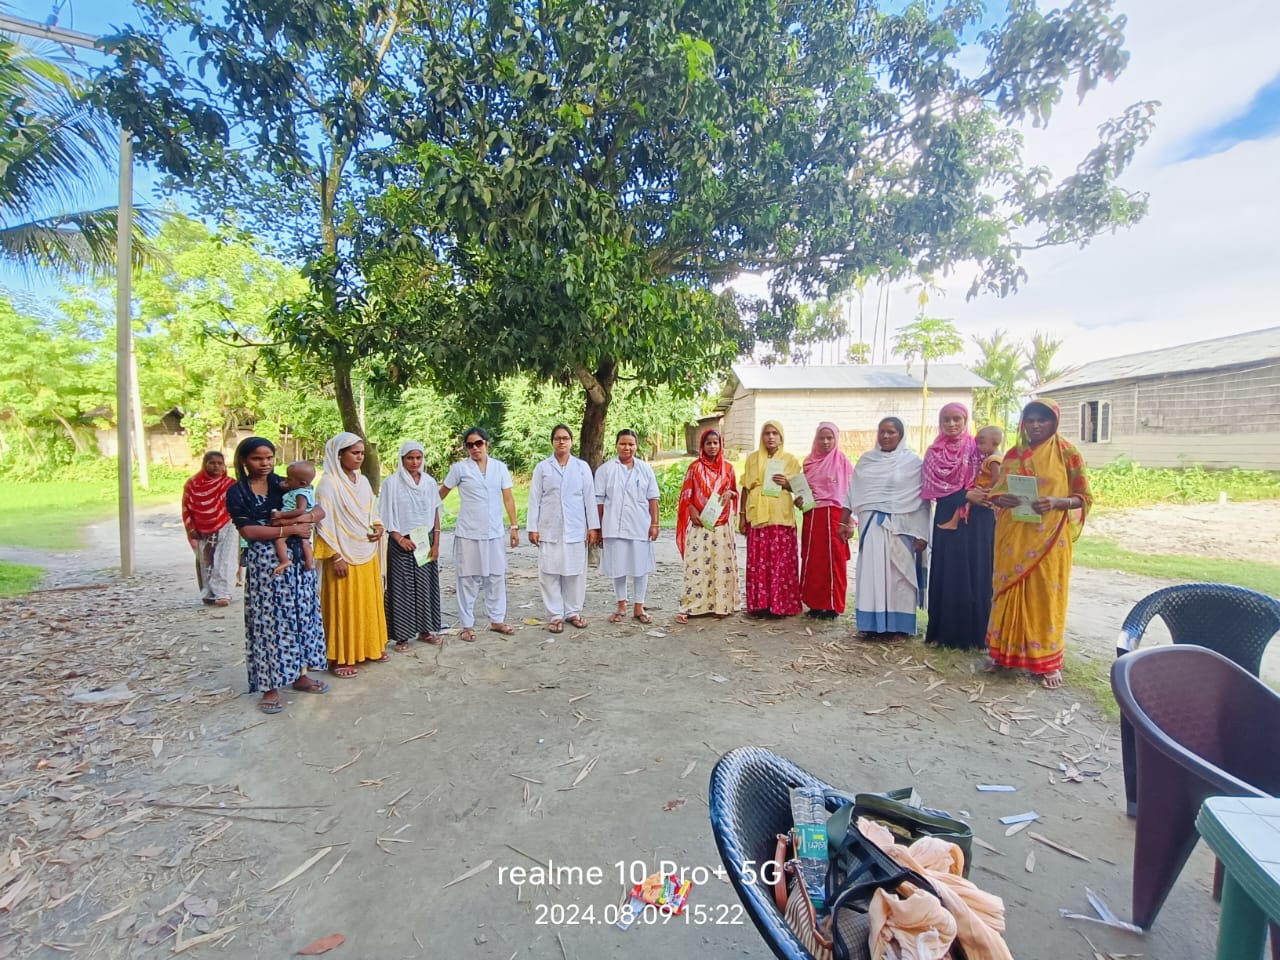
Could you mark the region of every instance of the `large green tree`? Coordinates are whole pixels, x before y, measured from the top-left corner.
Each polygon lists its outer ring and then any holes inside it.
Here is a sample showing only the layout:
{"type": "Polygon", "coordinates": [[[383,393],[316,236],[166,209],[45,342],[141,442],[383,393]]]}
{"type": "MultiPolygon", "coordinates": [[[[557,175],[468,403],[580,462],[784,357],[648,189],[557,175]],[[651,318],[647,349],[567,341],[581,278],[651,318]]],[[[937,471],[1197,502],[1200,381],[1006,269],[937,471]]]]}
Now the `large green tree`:
{"type": "Polygon", "coordinates": [[[113,111],[141,136],[141,151],[211,197],[229,197],[297,237],[316,293],[281,318],[281,327],[299,347],[330,356],[344,424],[359,427],[349,374],[362,357],[393,386],[425,376],[450,393],[475,396],[515,371],[580,387],[585,396],[581,444],[586,458],[598,462],[614,386],[624,375],[691,393],[742,350],[788,338],[801,300],[834,296],[868,278],[926,277],[959,262],[976,264],[974,289],[1008,294],[1024,278],[1020,256],[1029,247],[1078,242],[1141,217],[1146,199],[1116,184],[1151,125],[1151,104],[1139,104],[1102,129],[1099,142],[1061,182],[1023,160],[1019,124],[1046,121],[1068,86],[1081,95],[1124,69],[1123,19],[1108,0],[1079,0],[1043,14],[1030,0],[1014,0],[1002,22],[980,30],[983,2],[878,6],[865,0],[462,0],[449,4],[418,0],[231,0],[217,19],[197,0],[146,0],[144,28],[116,39],[121,70],[105,84],[113,111]],[[724,293],[722,285],[746,270],[769,276],[770,296],[750,301],[724,293]],[[190,73],[165,45],[174,32],[192,35],[201,51],[190,73]],[[986,61],[971,70],[965,43],[981,47],[986,61]]]}
{"type": "Polygon", "coordinates": [[[1020,254],[1029,247],[1080,242],[1142,216],[1146,198],[1115,183],[1151,124],[1151,104],[1139,104],[1102,130],[1100,144],[1061,182],[1023,160],[1018,124],[1046,121],[1068,85],[1081,95],[1124,68],[1123,21],[1108,0],[1079,0],[1044,14],[1029,0],[1014,0],[1003,22],[979,31],[984,3],[880,5],[859,0],[617,0],[487,0],[439,7],[421,37],[426,53],[419,89],[389,134],[403,146],[398,156],[377,158],[388,192],[374,202],[361,254],[370,307],[404,332],[391,343],[392,374],[423,368],[452,390],[464,390],[516,369],[579,384],[587,395],[581,441],[588,458],[597,459],[612,386],[620,372],[695,389],[709,372],[755,340],[774,343],[791,335],[798,300],[836,295],[869,277],[927,276],[958,262],[977,263],[973,291],[1012,292],[1023,278],[1020,254]],[[744,270],[769,275],[770,297],[754,303],[714,293],[744,270]],[[965,43],[982,47],[986,61],[974,70],[961,66],[965,43]]]}
{"type": "MultiPolygon", "coordinates": [[[[252,239],[242,234],[215,235],[200,222],[177,214],[167,219],[155,240],[157,262],[138,271],[133,284],[135,348],[138,360],[139,393],[145,410],[155,417],[175,408],[184,411],[184,424],[199,452],[211,438],[217,447],[225,447],[239,425],[262,418],[268,395],[284,387],[284,393],[297,398],[287,371],[269,369],[257,344],[266,338],[265,322],[275,305],[303,295],[306,285],[297,272],[268,255],[252,239]]],[[[114,307],[106,284],[74,290],[62,307],[107,363],[113,362],[114,307]]]]}
{"type": "MultiPolygon", "coordinates": [[[[206,215],[231,218],[275,243],[298,264],[310,282],[310,292],[277,313],[278,331],[297,349],[325,363],[343,428],[365,436],[353,373],[363,359],[386,348],[386,336],[361,308],[360,283],[350,264],[352,239],[358,232],[372,185],[360,166],[361,155],[385,150],[391,120],[422,73],[412,34],[422,23],[424,0],[138,0],[141,23],[103,41],[117,59],[117,69],[99,80],[99,100],[137,137],[137,153],[169,174],[168,189],[186,192],[206,215]]],[[[380,474],[376,448],[372,443],[363,468],[376,487],[380,474]]]]}

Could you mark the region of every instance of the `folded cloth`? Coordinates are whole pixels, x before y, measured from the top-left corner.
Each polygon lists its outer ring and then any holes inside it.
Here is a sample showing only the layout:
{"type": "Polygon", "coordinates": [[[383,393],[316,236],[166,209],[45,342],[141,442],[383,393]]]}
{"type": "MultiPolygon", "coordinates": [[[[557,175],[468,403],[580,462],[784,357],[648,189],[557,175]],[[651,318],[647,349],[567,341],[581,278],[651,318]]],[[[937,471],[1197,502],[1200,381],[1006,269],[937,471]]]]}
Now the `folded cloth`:
{"type": "Polygon", "coordinates": [[[956,920],[935,896],[905,881],[894,895],[882,887],[874,892],[868,911],[871,933],[870,945],[872,960],[942,960],[947,957],[957,932],[956,920]]]}
{"type": "MultiPolygon", "coordinates": [[[[1003,901],[999,897],[982,890],[963,876],[963,853],[955,844],[933,837],[921,837],[908,847],[896,844],[891,831],[868,818],[858,818],[858,829],[897,863],[922,875],[932,883],[943,905],[954,916],[956,940],[970,960],[1014,960],[1002,936],[1005,926],[1003,901]]],[[[879,933],[873,922],[872,929],[872,949],[879,941],[879,933]]],[[[933,955],[918,954],[925,958],[933,955]]]]}

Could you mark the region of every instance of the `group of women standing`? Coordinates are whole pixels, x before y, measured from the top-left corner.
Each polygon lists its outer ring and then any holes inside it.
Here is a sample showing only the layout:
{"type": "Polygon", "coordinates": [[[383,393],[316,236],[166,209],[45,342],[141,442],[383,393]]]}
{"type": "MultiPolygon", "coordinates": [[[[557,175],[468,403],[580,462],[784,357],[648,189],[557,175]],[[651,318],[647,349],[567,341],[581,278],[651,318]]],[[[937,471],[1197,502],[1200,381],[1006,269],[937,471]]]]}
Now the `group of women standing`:
{"type": "MultiPolygon", "coordinates": [[[[675,538],[685,566],[676,622],[700,615],[728,616],[740,607],[734,515],[747,542],[746,601],[748,616],[836,618],[845,611],[850,538],[858,531],[855,622],[860,635],[915,634],[917,609],[929,607],[928,643],[963,649],[987,647],[987,669],[1028,668],[1051,687],[1060,685],[1072,545],[1092,501],[1081,453],[1057,433],[1059,412],[1050,401],[1033,401],[1023,412],[1017,442],[1000,460],[999,482],[983,484],[984,462],[961,404],[942,408],[938,435],[922,459],[904,445],[904,424],[892,416],[878,424],[876,446],[853,465],[840,450],[838,427],[823,421],[803,462],[785,451],[782,425],[767,421],[738,481],[717,430],[705,430],[681,486],[675,538]],[[1034,500],[1009,492],[1008,476],[1035,477],[1034,500]]],[[[328,686],[308,672],[328,669],[335,677],[355,677],[358,663],[388,661],[387,641],[403,652],[414,639],[440,644],[440,506],[453,489],[460,495],[453,546],[461,640],[475,641],[474,605],[481,595],[490,630],[506,636],[506,546],[520,543],[512,477],[504,462],[490,456],[487,432],[473,427],[462,435],[466,458],[453,464],[440,485],[423,469],[423,445],[407,441],[378,501],[361,471],[366,447],[358,435],[342,432],[327,442],[314,507],[281,518],[285,488],[275,471],[275,446],[261,437],[247,438],[236,450],[233,481],[219,453],[210,452],[183,493],[183,523],[195,555],[203,601],[214,606],[228,603],[237,544],[244,543],[246,654],[250,691],[260,692],[263,712],[281,711],[280,689],[323,694],[328,686]],[[314,534],[315,565],[306,560],[301,545],[314,534]],[[280,566],[274,542],[284,542],[292,563],[280,566]],[[386,536],[385,586],[379,548],[386,536]]],[[[659,489],[653,470],[636,456],[638,439],[630,429],[616,435],[616,455],[594,472],[572,453],[572,431],[562,423],[551,430],[552,454],[535,466],[526,529],[539,554],[539,583],[551,633],[583,627],[588,545],[603,543],[602,571],[613,583],[617,607],[608,620],[652,622],[645,605],[649,577],[656,571],[659,489]]]]}
{"type": "Polygon", "coordinates": [[[1034,401],[1024,409],[1017,443],[1001,457],[979,447],[962,404],[947,404],[940,413],[938,434],[922,459],[904,444],[905,426],[896,416],[883,419],[877,427],[876,447],[852,465],[840,449],[836,424],[821,422],[803,465],[783,450],[783,427],[773,420],[763,424],[759,446],[747,459],[739,492],[716,430],[705,432],[682,489],[676,536],[686,563],[678,622],[695,613],[731,613],[737,606],[736,550],[728,525],[732,500],[743,497],[738,526],[747,539],[746,594],[748,616],[792,616],[807,605],[809,617],[834,618],[845,612],[850,538],[858,533],[854,620],[860,636],[915,635],[919,608],[929,609],[926,643],[961,649],[987,648],[987,670],[1021,668],[1039,675],[1046,687],[1060,686],[1072,546],[1092,501],[1080,451],[1056,433],[1061,414],[1051,401],[1034,401]],[[1029,499],[1009,492],[1008,476],[1036,477],[1037,498],[1029,499]],[[808,485],[808,503],[791,488],[799,476],[808,485]],[[794,505],[802,509],[798,564],[794,505]]]}
{"type": "Polygon", "coordinates": [[[1023,412],[1016,444],[1003,455],[991,483],[983,484],[984,456],[970,430],[967,410],[960,404],[946,404],[939,415],[939,433],[922,460],[901,446],[903,428],[894,417],[879,424],[877,449],[859,459],[846,504],[845,523],[858,516],[859,550],[856,592],[858,630],[870,633],[915,633],[916,606],[926,606],[925,548],[933,542],[927,587],[927,643],[961,649],[987,648],[987,671],[1017,668],[1032,671],[1048,687],[1061,686],[1072,547],[1092,502],[1083,458],[1072,444],[1057,434],[1061,414],[1051,401],[1032,401],[1023,412]],[[1009,476],[1035,477],[1036,498],[1010,492],[1009,476]],[[929,503],[935,504],[931,526],[929,503]]]}

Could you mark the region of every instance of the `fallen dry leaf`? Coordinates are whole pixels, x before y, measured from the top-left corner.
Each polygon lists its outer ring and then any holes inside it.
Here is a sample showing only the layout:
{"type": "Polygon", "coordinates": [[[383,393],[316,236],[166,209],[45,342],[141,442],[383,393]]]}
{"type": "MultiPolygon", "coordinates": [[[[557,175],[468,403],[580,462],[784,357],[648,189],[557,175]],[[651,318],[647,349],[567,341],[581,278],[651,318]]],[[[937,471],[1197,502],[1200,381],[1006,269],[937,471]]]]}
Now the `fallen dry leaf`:
{"type": "Polygon", "coordinates": [[[687,798],[677,798],[667,801],[663,806],[663,810],[666,812],[672,812],[681,808],[687,804],[687,798]]]}
{"type": "Polygon", "coordinates": [[[340,933],[334,933],[318,939],[297,951],[297,955],[313,956],[325,953],[345,943],[345,936],[340,933]]]}
{"type": "Polygon", "coordinates": [[[444,885],[443,889],[464,881],[479,874],[491,866],[494,860],[487,859],[479,865],[467,871],[444,885]]]}

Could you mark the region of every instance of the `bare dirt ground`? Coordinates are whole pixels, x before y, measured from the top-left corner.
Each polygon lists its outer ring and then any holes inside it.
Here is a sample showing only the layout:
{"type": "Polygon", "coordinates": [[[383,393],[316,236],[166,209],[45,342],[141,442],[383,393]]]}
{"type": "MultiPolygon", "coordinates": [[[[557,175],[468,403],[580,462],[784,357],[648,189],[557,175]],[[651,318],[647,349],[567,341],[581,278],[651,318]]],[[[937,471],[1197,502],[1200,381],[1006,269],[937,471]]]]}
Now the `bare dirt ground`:
{"type": "MultiPolygon", "coordinates": [[[[317,696],[293,695],[281,716],[263,717],[245,690],[240,606],[214,611],[199,605],[175,512],[143,516],[138,539],[140,576],[126,585],[113,576],[114,524],[95,527],[96,552],[54,555],[0,551],[52,571],[41,593],[0,603],[0,710],[0,806],[4,819],[0,874],[0,960],[7,957],[281,957],[327,934],[344,934],[334,957],[624,958],[769,956],[727,883],[713,877],[692,894],[700,913],[623,932],[606,923],[621,893],[619,873],[652,872],[666,859],[687,871],[718,864],[706,806],[708,773],[720,753],[742,744],[764,745],[850,791],[916,785],[927,802],[964,814],[994,851],[976,849],[974,880],[1005,898],[1012,952],[1022,960],[1095,956],[1091,949],[1172,960],[1213,955],[1218,909],[1210,898],[1211,860],[1198,849],[1151,933],[1141,937],[1058,918],[1059,907],[1087,912],[1086,885],[1127,914],[1133,827],[1124,814],[1116,725],[1076,690],[1046,691],[1026,679],[983,677],[969,658],[940,658],[916,643],[887,647],[850,642],[846,625],[793,620],[763,625],[736,617],[678,627],[671,622],[681,569],[667,530],[650,596],[655,628],[605,622],[613,601],[604,580],[592,577],[587,630],[552,636],[529,624],[510,639],[484,633],[479,643],[417,648],[317,696]],[[600,880],[562,878],[558,885],[515,885],[509,870],[540,862],[600,870],[600,880]],[[1088,857],[1074,860],[1022,834],[1007,837],[998,817],[1032,810],[1043,818],[1031,829],[1088,857]],[[1014,794],[978,793],[976,783],[1011,783],[1014,794]],[[1073,783],[1055,769],[1068,759],[1087,775],[1073,783]]],[[[1082,568],[1075,573],[1069,630],[1075,648],[1109,660],[1123,613],[1160,581],[1082,568]]],[[[512,554],[509,621],[539,618],[533,547],[512,554]]]]}
{"type": "Polygon", "coordinates": [[[1220,504],[1166,505],[1123,511],[1099,512],[1089,517],[1089,534],[1119,541],[1128,549],[1151,554],[1197,555],[1274,564],[1280,564],[1280,500],[1220,504]]]}

